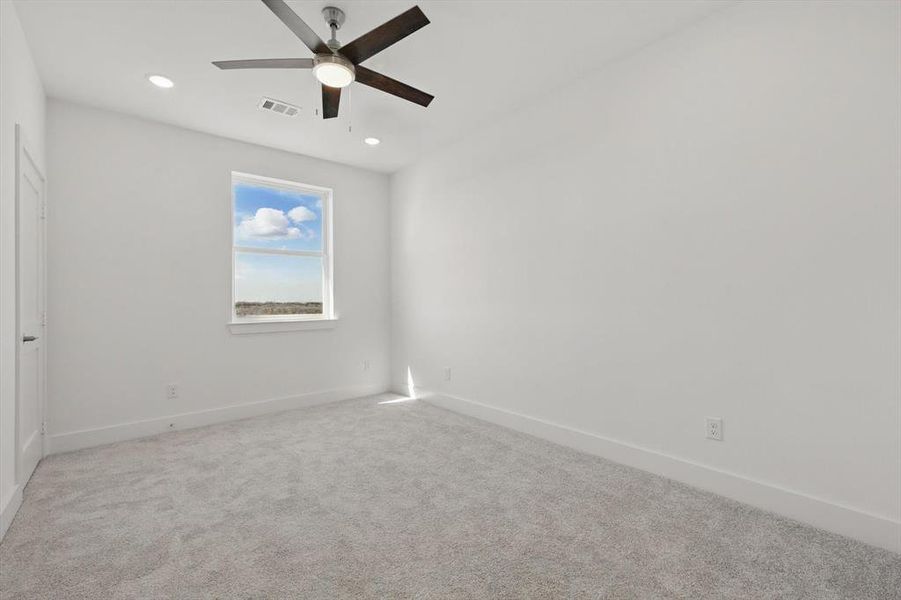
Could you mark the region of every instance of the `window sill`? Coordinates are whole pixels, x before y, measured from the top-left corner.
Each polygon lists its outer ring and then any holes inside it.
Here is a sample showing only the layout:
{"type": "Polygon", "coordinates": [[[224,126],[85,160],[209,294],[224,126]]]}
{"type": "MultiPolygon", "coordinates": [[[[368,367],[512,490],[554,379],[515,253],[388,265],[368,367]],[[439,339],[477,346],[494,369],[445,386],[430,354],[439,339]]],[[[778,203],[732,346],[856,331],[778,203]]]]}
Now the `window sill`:
{"type": "Polygon", "coordinates": [[[245,334],[268,333],[327,329],[331,329],[337,326],[337,318],[322,318],[320,319],[290,320],[270,321],[234,321],[228,324],[229,329],[232,334],[245,334]]]}

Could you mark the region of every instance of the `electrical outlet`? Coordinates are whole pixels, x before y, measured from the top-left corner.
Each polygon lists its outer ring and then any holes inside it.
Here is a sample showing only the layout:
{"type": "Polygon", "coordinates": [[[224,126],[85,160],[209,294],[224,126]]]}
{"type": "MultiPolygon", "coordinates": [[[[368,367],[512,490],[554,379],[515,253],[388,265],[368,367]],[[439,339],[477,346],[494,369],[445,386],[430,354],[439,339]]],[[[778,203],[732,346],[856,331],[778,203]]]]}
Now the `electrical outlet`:
{"type": "Polygon", "coordinates": [[[369,371],[371,365],[370,360],[367,359],[362,361],[362,370],[365,371],[369,371]]]}
{"type": "Polygon", "coordinates": [[[723,422],[722,418],[716,418],[708,417],[706,420],[706,438],[718,441],[723,441],[723,422]]]}
{"type": "Polygon", "coordinates": [[[166,387],[166,395],[167,399],[173,400],[178,398],[178,388],[177,384],[168,384],[166,387]]]}
{"type": "Polygon", "coordinates": [[[452,377],[452,372],[450,367],[444,367],[443,372],[444,370],[444,380],[446,381],[450,381],[452,377]]]}

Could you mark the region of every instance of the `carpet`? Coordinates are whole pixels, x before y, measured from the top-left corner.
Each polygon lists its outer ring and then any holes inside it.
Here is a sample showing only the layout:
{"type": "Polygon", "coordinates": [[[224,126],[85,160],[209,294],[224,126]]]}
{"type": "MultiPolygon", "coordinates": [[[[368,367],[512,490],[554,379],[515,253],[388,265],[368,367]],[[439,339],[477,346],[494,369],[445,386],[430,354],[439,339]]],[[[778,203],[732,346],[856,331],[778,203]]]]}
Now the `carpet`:
{"type": "Polygon", "coordinates": [[[734,598],[901,599],[901,556],[816,529],[662,478],[434,407],[420,401],[386,402],[394,396],[377,396],[177,432],[49,457],[42,461],[26,489],[23,504],[0,548],[0,590],[4,599],[207,598],[654,598],[734,598]]]}

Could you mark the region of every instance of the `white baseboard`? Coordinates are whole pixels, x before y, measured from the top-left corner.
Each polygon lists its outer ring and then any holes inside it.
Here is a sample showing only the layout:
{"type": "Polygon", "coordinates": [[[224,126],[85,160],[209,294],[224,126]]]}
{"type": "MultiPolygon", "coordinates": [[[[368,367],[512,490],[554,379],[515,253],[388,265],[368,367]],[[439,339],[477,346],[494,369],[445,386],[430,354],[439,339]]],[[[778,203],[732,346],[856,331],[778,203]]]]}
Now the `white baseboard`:
{"type": "MultiPolygon", "coordinates": [[[[587,453],[669,478],[836,533],[876,546],[901,553],[901,522],[881,516],[868,513],[768,483],[687,460],[566,426],[464,399],[417,389],[417,396],[434,405],[537,437],[587,453]]],[[[394,389],[403,389],[394,384],[394,389]]]]}
{"type": "Polygon", "coordinates": [[[2,508],[0,508],[0,542],[4,538],[23,501],[23,492],[35,469],[42,456],[42,438],[37,430],[25,444],[20,459],[20,468],[22,472],[17,475],[24,481],[15,485],[12,491],[7,497],[2,499],[2,508]]]}
{"type": "Polygon", "coordinates": [[[9,528],[18,510],[22,503],[23,497],[23,486],[17,484],[7,498],[4,498],[2,508],[0,508],[0,540],[1,542],[9,528]]]}
{"type": "Polygon", "coordinates": [[[43,457],[43,439],[40,431],[37,429],[23,446],[19,460],[20,473],[18,475],[18,479],[23,482],[23,488],[30,479],[38,463],[43,457]]]}
{"type": "Polygon", "coordinates": [[[390,387],[385,384],[365,384],[303,394],[168,416],[98,428],[49,435],[47,441],[48,447],[47,454],[56,454],[116,442],[139,438],[166,432],[181,430],[256,416],[382,393],[390,387]]]}

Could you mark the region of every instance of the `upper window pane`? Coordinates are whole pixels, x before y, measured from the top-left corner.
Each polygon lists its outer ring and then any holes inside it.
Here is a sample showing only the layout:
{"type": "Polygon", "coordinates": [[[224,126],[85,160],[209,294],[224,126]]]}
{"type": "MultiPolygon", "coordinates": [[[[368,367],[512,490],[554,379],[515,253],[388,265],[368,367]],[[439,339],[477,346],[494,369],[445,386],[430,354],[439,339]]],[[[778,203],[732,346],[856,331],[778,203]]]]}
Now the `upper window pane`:
{"type": "Polygon", "coordinates": [[[234,237],[236,246],[285,250],[322,251],[322,199],[318,194],[242,182],[234,182],[234,237]]]}

